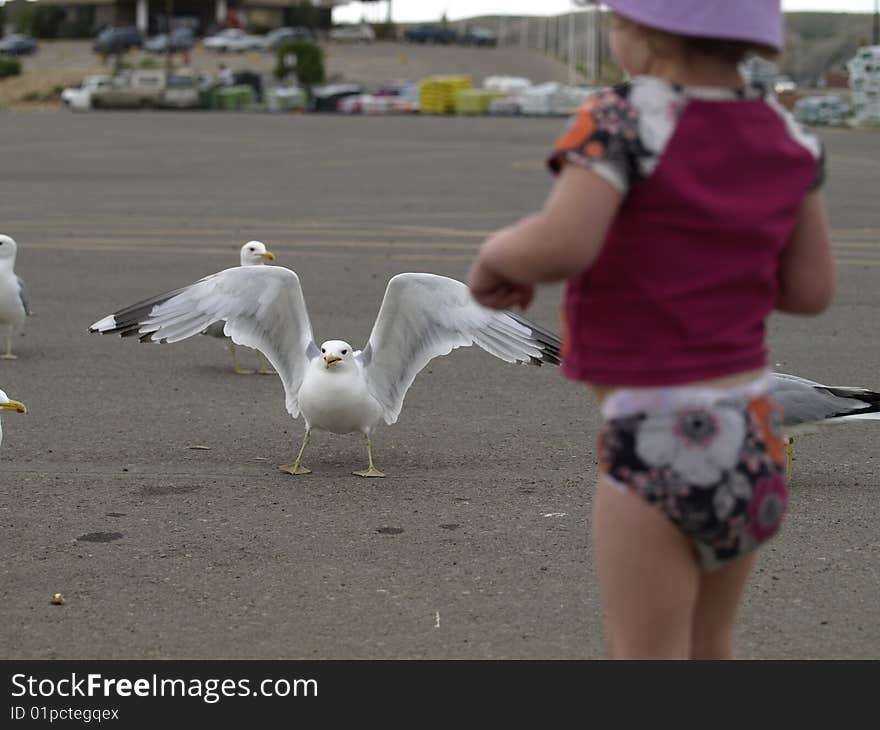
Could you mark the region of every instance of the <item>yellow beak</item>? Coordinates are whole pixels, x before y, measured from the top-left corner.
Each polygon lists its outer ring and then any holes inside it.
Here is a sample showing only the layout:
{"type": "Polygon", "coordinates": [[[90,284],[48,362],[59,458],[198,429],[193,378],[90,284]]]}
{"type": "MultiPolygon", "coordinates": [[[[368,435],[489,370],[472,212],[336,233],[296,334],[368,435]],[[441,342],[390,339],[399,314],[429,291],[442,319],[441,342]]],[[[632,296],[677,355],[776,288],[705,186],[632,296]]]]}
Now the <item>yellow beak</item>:
{"type": "Polygon", "coordinates": [[[267,251],[261,254],[260,253],[261,259],[262,258],[269,261],[274,261],[275,257],[273,253],[267,251]]]}
{"type": "Polygon", "coordinates": [[[341,358],[331,355],[327,355],[323,357],[327,368],[331,367],[341,360],[341,358]]]}
{"type": "Polygon", "coordinates": [[[19,413],[27,413],[26,406],[22,403],[15,400],[11,400],[6,403],[0,404],[0,410],[15,411],[19,413]]]}

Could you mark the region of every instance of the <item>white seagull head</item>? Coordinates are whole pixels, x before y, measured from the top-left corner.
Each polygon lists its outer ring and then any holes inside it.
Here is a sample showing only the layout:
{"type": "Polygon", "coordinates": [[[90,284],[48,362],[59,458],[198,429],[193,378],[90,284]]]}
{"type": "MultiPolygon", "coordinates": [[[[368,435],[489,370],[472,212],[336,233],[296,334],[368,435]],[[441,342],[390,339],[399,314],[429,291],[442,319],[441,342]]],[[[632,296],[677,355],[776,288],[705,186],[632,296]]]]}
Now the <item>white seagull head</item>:
{"type": "Polygon", "coordinates": [[[339,340],[327,340],[321,346],[321,354],[324,367],[328,369],[343,366],[352,359],[353,349],[349,343],[339,340]]]}
{"type": "Polygon", "coordinates": [[[9,261],[14,262],[17,249],[17,245],[14,239],[9,236],[0,234],[0,261],[9,261]]]}
{"type": "Polygon", "coordinates": [[[274,254],[268,251],[264,243],[257,241],[250,241],[243,245],[240,252],[240,266],[246,266],[261,265],[269,261],[274,261],[274,254]]]}

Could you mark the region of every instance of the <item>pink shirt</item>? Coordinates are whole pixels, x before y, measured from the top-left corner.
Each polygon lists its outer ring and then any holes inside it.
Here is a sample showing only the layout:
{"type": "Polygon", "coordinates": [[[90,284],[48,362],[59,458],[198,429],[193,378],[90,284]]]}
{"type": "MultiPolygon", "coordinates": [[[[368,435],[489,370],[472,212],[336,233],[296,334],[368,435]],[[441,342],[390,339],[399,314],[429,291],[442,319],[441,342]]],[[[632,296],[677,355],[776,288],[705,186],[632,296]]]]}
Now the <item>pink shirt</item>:
{"type": "Polygon", "coordinates": [[[597,93],[582,106],[548,162],[555,172],[566,162],[589,167],[626,195],[594,265],[568,281],[563,314],[563,373],[572,379],[599,384],[645,386],[683,384],[758,369],[766,365],[765,321],[777,298],[779,257],[793,230],[804,195],[821,182],[822,149],[817,139],[803,131],[776,101],[759,90],[684,89],[652,77],[637,77],[633,82],[597,93]]]}

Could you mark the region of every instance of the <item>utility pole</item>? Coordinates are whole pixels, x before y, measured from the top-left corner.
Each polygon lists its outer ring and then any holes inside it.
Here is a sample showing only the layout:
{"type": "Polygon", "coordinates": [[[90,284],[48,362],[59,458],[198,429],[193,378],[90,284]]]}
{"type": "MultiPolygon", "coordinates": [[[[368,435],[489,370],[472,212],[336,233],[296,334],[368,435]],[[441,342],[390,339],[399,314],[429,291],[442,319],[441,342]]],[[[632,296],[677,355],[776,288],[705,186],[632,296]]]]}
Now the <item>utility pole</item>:
{"type": "Polygon", "coordinates": [[[166,24],[166,85],[172,71],[172,28],[173,6],[173,0],[165,0],[166,24]]]}
{"type": "Polygon", "coordinates": [[[880,45],[880,0],[875,0],[874,5],[873,28],[873,45],[880,45]]]}

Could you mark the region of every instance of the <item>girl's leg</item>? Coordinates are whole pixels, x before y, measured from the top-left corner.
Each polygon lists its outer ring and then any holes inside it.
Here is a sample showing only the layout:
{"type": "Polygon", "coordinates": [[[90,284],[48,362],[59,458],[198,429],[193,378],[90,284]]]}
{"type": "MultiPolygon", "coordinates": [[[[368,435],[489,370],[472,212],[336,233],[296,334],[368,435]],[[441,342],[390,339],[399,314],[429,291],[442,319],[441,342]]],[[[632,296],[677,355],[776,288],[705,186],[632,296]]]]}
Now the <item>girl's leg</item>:
{"type": "Polygon", "coordinates": [[[687,538],[660,510],[633,492],[617,489],[600,477],[593,513],[592,535],[597,569],[605,610],[610,657],[618,659],[687,659],[691,653],[692,618],[700,583],[700,574],[695,555],[687,538]]]}
{"type": "Polygon", "coordinates": [[[734,659],[733,638],[736,613],[748,577],[756,559],[757,551],[752,552],[710,573],[703,573],[700,578],[697,600],[693,616],[691,648],[691,659],[734,659]]]}

